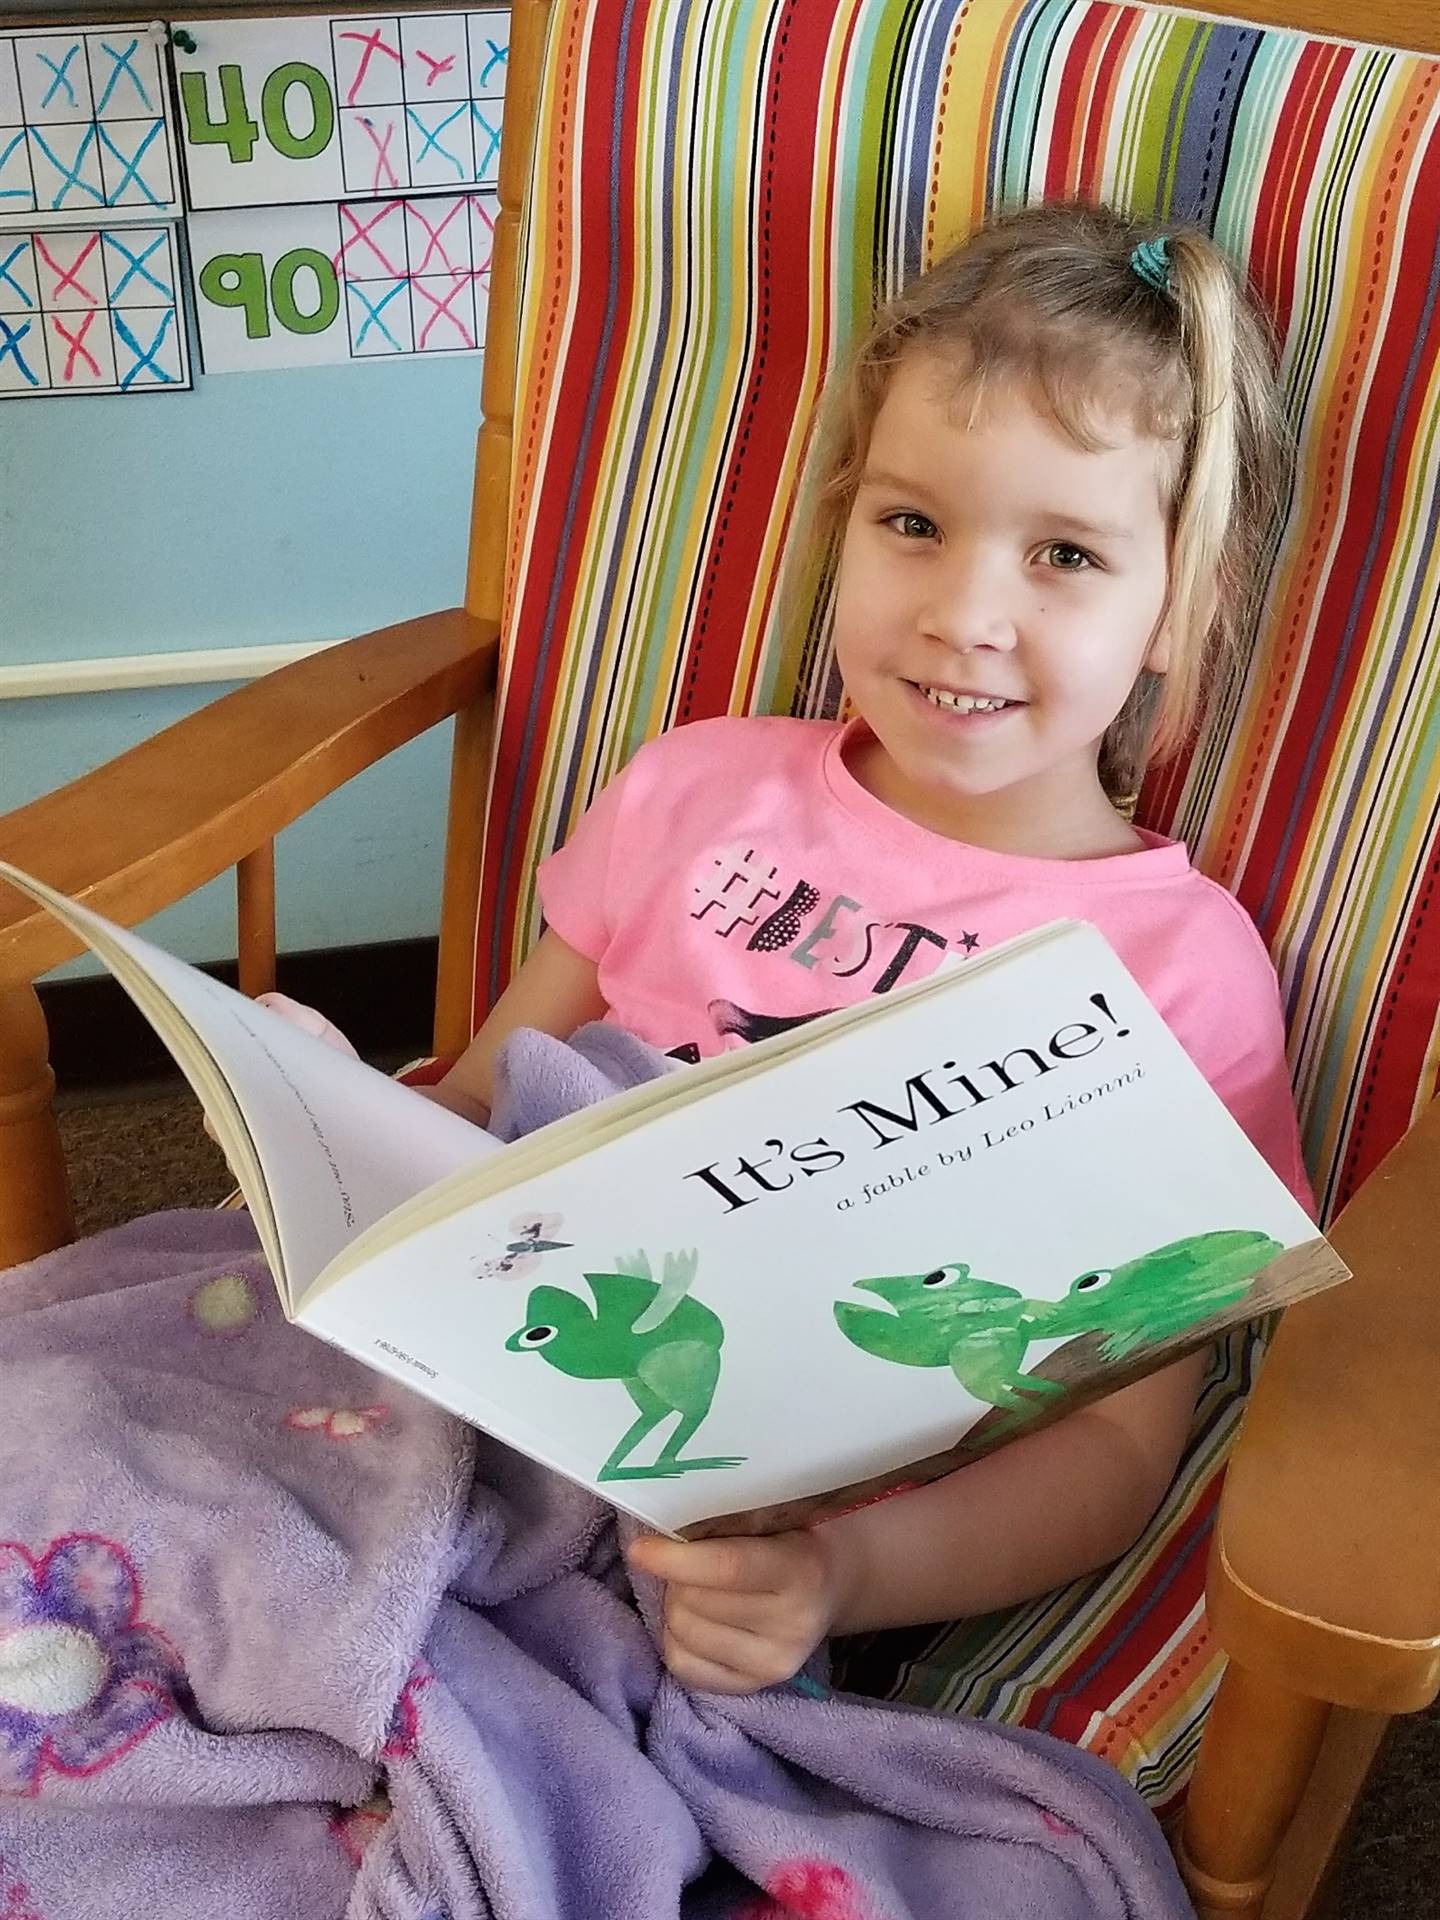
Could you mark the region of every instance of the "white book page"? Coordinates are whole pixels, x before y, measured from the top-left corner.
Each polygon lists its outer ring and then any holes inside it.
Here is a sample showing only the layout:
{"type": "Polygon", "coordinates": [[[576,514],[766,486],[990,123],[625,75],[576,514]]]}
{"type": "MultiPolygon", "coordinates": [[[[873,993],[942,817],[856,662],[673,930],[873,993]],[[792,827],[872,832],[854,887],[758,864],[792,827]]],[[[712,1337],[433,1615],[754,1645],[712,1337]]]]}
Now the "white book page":
{"type": "Polygon", "coordinates": [[[143,939],[0,863],[5,878],[52,910],[98,954],[159,1033],[201,1101],[252,1211],[287,1311],[292,1311],[310,1281],[362,1231],[436,1181],[501,1149],[485,1131],[317,1038],[143,939]]]}
{"type": "Polygon", "coordinates": [[[359,1234],[439,1179],[501,1151],[501,1143],[477,1126],[291,1024],[267,1009],[152,947],[145,956],[153,975],[203,1037],[245,1116],[269,1198],[293,1311],[310,1283],[359,1234]]]}
{"type": "MultiPolygon", "coordinates": [[[[1074,926],[994,967],[850,1028],[835,1044],[800,1052],[558,1164],[540,1168],[475,1206],[421,1222],[404,1244],[373,1244],[337,1286],[319,1288],[300,1315],[302,1323],[663,1529],[830,1490],[946,1450],[988,1409],[945,1360],[895,1363],[846,1337],[836,1305],[887,1309],[863,1283],[963,1266],[966,1279],[1055,1302],[1092,1271],[1129,1266],[1174,1243],[1213,1233],[1256,1235],[1283,1251],[1313,1242],[1315,1227],[1243,1135],[1116,956],[1094,929],[1074,926]],[[630,1339],[644,1320],[623,1277],[643,1254],[654,1282],[695,1253],[687,1299],[709,1311],[675,1319],[672,1351],[630,1339]],[[585,1337],[609,1313],[608,1330],[565,1369],[559,1323],[585,1337]],[[648,1395],[670,1408],[617,1460],[648,1395]],[[688,1413],[700,1415],[666,1474],[651,1474],[688,1413]]],[[[1032,1338],[1027,1369],[1047,1350],[1032,1338]]]]}

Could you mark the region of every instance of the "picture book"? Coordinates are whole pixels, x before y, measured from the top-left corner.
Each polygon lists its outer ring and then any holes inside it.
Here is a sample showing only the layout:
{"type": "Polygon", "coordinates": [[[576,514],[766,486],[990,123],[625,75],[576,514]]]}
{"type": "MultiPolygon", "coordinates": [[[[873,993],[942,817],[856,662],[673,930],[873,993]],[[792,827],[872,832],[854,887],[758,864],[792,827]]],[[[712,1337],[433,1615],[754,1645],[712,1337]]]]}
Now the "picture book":
{"type": "Polygon", "coordinates": [[[1347,1270],[1229,1114],[1107,942],[1087,923],[1059,920],[888,994],[619,1093],[509,1145],[2,862],[0,876],[51,910],[103,961],[149,1019],[192,1085],[234,1170],[289,1318],[661,1530],[688,1537],[773,1530],[817,1520],[895,1488],[925,1482],[1174,1359],[1227,1329],[1345,1279],[1347,1270]]]}

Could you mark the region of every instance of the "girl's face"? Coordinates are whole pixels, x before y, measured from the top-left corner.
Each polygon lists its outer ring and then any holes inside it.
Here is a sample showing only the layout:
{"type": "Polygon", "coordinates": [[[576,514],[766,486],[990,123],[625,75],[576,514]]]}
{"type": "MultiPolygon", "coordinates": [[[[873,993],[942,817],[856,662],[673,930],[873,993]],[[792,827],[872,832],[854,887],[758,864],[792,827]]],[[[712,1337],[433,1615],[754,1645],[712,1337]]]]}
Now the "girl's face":
{"type": "Polygon", "coordinates": [[[1164,672],[1169,538],[1162,492],[1168,449],[1117,418],[1106,425],[1104,451],[1084,451],[1018,391],[990,401],[973,426],[956,418],[954,372],[933,356],[916,350],[899,361],[876,419],[858,494],[846,530],[837,583],[835,632],[838,660],[850,697],[875,738],[857,747],[851,771],[884,802],[940,833],[1008,851],[1080,856],[1134,843],[1103,793],[1097,771],[1099,743],[1145,667],[1164,672]]]}

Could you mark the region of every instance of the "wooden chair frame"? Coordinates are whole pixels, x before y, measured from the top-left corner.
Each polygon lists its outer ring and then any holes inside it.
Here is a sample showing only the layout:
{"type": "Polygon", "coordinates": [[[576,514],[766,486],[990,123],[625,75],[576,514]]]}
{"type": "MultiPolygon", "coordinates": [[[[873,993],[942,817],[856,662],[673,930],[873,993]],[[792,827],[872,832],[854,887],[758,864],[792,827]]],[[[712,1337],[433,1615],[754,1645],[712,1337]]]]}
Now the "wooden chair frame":
{"type": "MultiPolygon", "coordinates": [[[[1212,1623],[1232,1660],[1207,1725],[1177,1853],[1202,1916],[1297,1920],[1316,1911],[1323,1875],[1390,1716],[1429,1704],[1440,1687],[1440,1422],[1435,1386],[1440,1320],[1433,1227],[1440,1193],[1440,1104],[1434,1105],[1373,1175],[1331,1229],[1356,1281],[1287,1314],[1243,1421],[1216,1529],[1208,1591],[1212,1623]]],[[[274,834],[355,774],[450,714],[456,719],[435,1019],[435,1051],[456,1052],[468,1041],[483,824],[474,800],[488,779],[503,588],[514,399],[518,244],[550,0],[516,0],[465,605],[365,635],[240,689],[70,785],[0,818],[0,853],[116,920],[134,924],[236,866],[242,988],[255,993],[274,983],[274,834]]],[[[75,950],[54,920],[0,888],[0,1266],[59,1246],[73,1233],[36,978],[75,950]]],[[[1357,27],[1341,0],[1218,0],[1203,11],[1342,36],[1357,27]]],[[[1440,53],[1440,16],[1422,0],[1373,0],[1361,24],[1369,39],[1440,53]]]]}

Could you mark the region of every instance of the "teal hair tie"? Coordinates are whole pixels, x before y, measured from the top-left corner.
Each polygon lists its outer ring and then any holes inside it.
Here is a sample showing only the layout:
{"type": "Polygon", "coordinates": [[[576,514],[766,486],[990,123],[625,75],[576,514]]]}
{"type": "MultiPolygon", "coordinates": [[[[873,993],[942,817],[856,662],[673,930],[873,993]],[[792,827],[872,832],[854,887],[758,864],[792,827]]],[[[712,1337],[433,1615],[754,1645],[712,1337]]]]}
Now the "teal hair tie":
{"type": "Polygon", "coordinates": [[[1135,247],[1130,256],[1130,266],[1138,278],[1157,291],[1163,293],[1170,293],[1170,264],[1168,239],[1163,236],[1144,241],[1135,247]]]}

